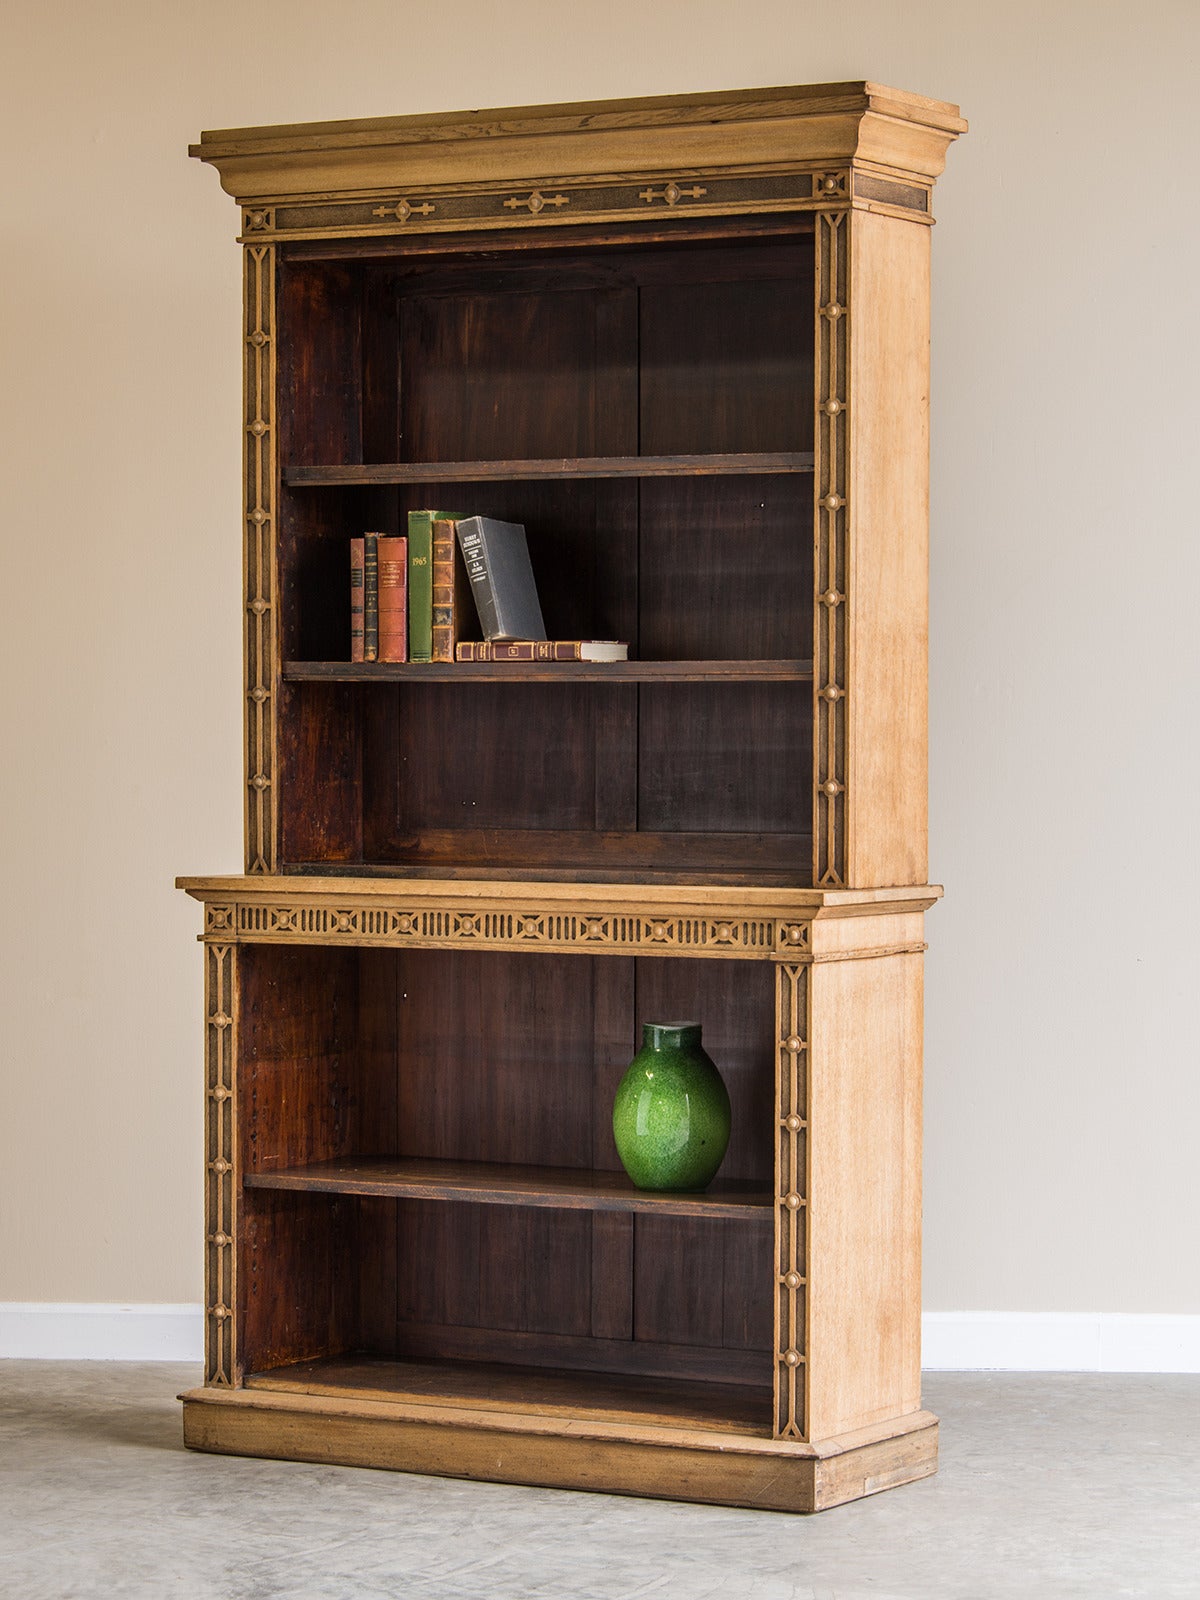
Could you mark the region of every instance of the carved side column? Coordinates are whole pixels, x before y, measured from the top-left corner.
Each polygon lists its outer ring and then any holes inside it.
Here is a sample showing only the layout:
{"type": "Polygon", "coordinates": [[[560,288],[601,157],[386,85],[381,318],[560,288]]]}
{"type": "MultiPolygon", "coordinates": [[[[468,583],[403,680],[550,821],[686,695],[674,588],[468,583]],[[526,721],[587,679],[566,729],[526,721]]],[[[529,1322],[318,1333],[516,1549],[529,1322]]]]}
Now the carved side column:
{"type": "Polygon", "coordinates": [[[236,1263],[237,1193],[234,1177],[236,1126],[236,946],[210,943],[205,948],[206,1076],[205,1225],[206,1243],[205,1286],[205,1385],[232,1386],[236,1378],[236,1263]]]}
{"type": "Polygon", "coordinates": [[[830,210],[816,213],[815,332],[815,541],[813,782],[814,882],[819,887],[845,886],[847,861],[846,792],[848,783],[847,718],[850,577],[848,566],[849,405],[850,211],[830,210]]]}
{"type": "MultiPolygon", "coordinates": [[[[245,500],[244,593],[246,606],[244,648],[246,699],[245,732],[246,785],[245,855],[247,872],[272,873],[277,861],[276,728],[276,617],[275,505],[277,460],[275,418],[276,347],[275,342],[275,247],[251,242],[245,247],[244,300],[245,363],[244,392],[245,444],[245,500]]],[[[247,217],[247,227],[252,227],[259,212],[247,217]]]]}
{"type": "Polygon", "coordinates": [[[808,1009],[810,965],[776,964],[776,1048],[775,1367],[775,1436],[805,1440],[807,1436],[808,1397],[808,1368],[806,1359],[809,1213],[808,1134],[808,1009]]]}

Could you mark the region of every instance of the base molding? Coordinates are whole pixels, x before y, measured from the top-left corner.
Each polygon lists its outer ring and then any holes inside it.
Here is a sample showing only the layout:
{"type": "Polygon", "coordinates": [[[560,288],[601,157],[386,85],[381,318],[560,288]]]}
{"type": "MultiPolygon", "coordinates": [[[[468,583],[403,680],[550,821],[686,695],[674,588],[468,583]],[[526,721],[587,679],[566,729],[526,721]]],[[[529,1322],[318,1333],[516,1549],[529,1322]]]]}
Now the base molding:
{"type": "Polygon", "coordinates": [[[189,1448],[209,1452],[406,1471],[433,1475],[805,1513],[821,1510],[934,1474],[937,1466],[938,1420],[925,1411],[816,1445],[722,1433],[621,1424],[583,1423],[524,1413],[333,1400],[317,1396],[210,1388],[183,1394],[184,1442],[189,1448]]]}
{"type": "Polygon", "coordinates": [[[166,1303],[0,1302],[0,1359],[155,1361],[200,1361],[203,1355],[204,1310],[202,1304],[166,1303]]]}
{"type": "Polygon", "coordinates": [[[928,1371],[985,1370],[1015,1372],[1200,1373],[1200,1314],[1041,1312],[925,1312],[922,1319],[922,1367],[928,1371]]]}
{"type": "MultiPolygon", "coordinates": [[[[1200,1373],[1200,1314],[1009,1312],[926,1312],[922,1320],[924,1370],[931,1371],[1002,1371],[1144,1373],[1200,1373]]],[[[203,1354],[203,1307],[197,1304],[35,1303],[0,1302],[0,1359],[125,1360],[201,1361],[203,1354]]]]}

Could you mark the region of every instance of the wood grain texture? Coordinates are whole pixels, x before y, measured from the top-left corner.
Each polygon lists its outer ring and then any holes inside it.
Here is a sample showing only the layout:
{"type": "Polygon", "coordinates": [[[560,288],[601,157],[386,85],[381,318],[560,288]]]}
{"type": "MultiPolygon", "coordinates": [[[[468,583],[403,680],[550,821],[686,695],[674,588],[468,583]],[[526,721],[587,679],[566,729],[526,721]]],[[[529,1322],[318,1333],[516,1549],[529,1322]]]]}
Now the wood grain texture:
{"type": "Polygon", "coordinates": [[[850,330],[850,472],[848,502],[850,651],[847,714],[847,884],[923,883],[927,874],[927,656],[929,387],[929,233],[887,217],[856,214],[849,220],[853,309],[850,330]]]}
{"type": "MultiPolygon", "coordinates": [[[[727,1384],[743,1384],[766,1391],[770,1378],[770,1352],[735,1346],[710,1346],[667,1342],[659,1339],[563,1333],[551,1331],[403,1321],[389,1353],[406,1359],[479,1361],[531,1367],[727,1384]]],[[[571,1237],[577,1240],[584,1236],[576,1230],[571,1237]]]]}
{"type": "Polygon", "coordinates": [[[737,675],[739,661],[812,659],[811,598],[812,588],[811,483],[793,478],[747,478],[646,482],[641,489],[638,586],[640,617],[637,654],[643,661],[691,661],[713,656],[731,661],[730,677],[737,675]]]}
{"type": "Polygon", "coordinates": [[[823,1455],[799,1445],[730,1434],[721,1428],[665,1427],[618,1420],[589,1420],[492,1409],[247,1390],[231,1392],[197,1389],[184,1396],[184,1436],[187,1447],[214,1452],[424,1472],[437,1475],[570,1488],[806,1513],[929,1475],[936,1467],[937,1421],[922,1413],[872,1435],[853,1437],[823,1455]]]}
{"type": "Polygon", "coordinates": [[[283,671],[285,681],[377,683],[384,682],[455,682],[520,684],[555,682],[616,683],[713,682],[806,682],[812,679],[812,659],[708,660],[631,660],[606,663],[562,662],[355,663],[343,661],[286,661],[283,671]]]}
{"type": "Polygon", "coordinates": [[[940,892],[925,884],[925,693],[930,190],[962,122],[954,107],[864,82],[205,134],[195,151],[245,203],[247,877],[179,880],[206,907],[209,1387],[185,1398],[185,1440],[196,1447],[810,1511],[934,1471],[937,1423],[918,1409],[922,919],[940,892]],[[431,504],[524,522],[551,637],[628,639],[633,660],[616,668],[350,668],[347,542],[431,504]],[[696,1015],[729,1086],[735,1124],[721,1180],[702,1196],[642,1195],[624,1180],[611,1138],[611,1098],[645,1019],[696,1015]]]}
{"type": "MultiPolygon", "coordinates": [[[[940,174],[949,142],[966,128],[956,107],[865,82],[563,106],[505,108],[486,112],[209,132],[190,153],[217,166],[225,190],[245,201],[390,189],[393,194],[435,184],[510,182],[525,189],[551,172],[560,181],[588,175],[719,171],[723,168],[787,170],[799,164],[839,164],[858,158],[929,177],[940,174]]],[[[497,219],[516,225],[559,217],[553,204],[535,216],[515,209],[497,219]]]]}
{"type": "Polygon", "coordinates": [[[468,1407],[474,1410],[510,1409],[539,1416],[717,1430],[737,1434],[765,1433],[769,1409],[767,1393],[745,1385],[727,1385],[615,1375],[521,1368],[482,1362],[442,1362],[396,1361],[356,1357],[291,1365],[248,1376],[246,1388],[267,1392],[468,1407]]]}
{"type": "Polygon", "coordinates": [[[243,1194],[239,1220],[238,1311],[238,1383],[246,1369],[279,1365],[353,1349],[358,1343],[356,1202],[282,1191],[247,1191],[243,1194]]]}
{"type": "Polygon", "coordinates": [[[665,131],[701,117],[710,125],[731,125],[768,116],[781,119],[839,111],[868,109],[956,134],[966,131],[956,106],[865,80],[836,83],[713,91],[696,94],[645,97],[304,123],[263,128],[235,128],[205,132],[192,152],[200,156],[254,149],[288,152],[313,147],[369,147],[384,143],[419,143],[526,136],[562,129],[595,130],[631,127],[665,131]]]}
{"type": "MultiPolygon", "coordinates": [[[[682,750],[652,744],[643,733],[642,750],[652,749],[664,762],[639,798],[648,825],[635,831],[602,831],[589,827],[586,811],[594,804],[596,769],[581,774],[563,766],[557,774],[576,789],[560,798],[561,814],[544,826],[521,827],[514,796],[493,798],[497,811],[502,802],[509,814],[492,828],[407,826],[382,843],[374,862],[436,869],[453,867],[471,874],[476,869],[573,871],[582,879],[604,871],[608,876],[653,871],[668,875],[688,871],[709,882],[723,874],[777,874],[783,881],[802,885],[808,878],[808,833],[786,828],[804,803],[782,775],[764,794],[747,793],[745,803],[756,807],[737,833],[712,828],[714,801],[703,772],[683,760],[690,742],[700,743],[705,730],[713,734],[712,761],[726,781],[737,768],[738,751],[730,732],[731,712],[725,718],[707,717],[690,729],[682,750]]],[[[460,814],[471,815],[472,791],[482,786],[483,775],[467,776],[460,814]]],[[[528,785],[536,780],[532,773],[524,775],[528,785]]]]}
{"type": "Polygon", "coordinates": [[[237,1263],[238,1367],[270,1366],[351,1347],[356,1340],[354,1202],[310,1195],[246,1190],[241,1181],[246,1174],[348,1154],[366,1137],[359,1114],[362,1086],[357,1055],[358,961],[356,952],[266,948],[243,953],[239,966],[240,1025],[237,1031],[237,1156],[234,1176],[239,1188],[237,1263]]]}
{"type": "Polygon", "coordinates": [[[597,1212],[636,1212],[693,1216],[736,1217],[772,1206],[772,1196],[764,1187],[748,1182],[715,1182],[705,1191],[693,1193],[661,1193],[638,1190],[621,1174],[582,1169],[361,1156],[246,1176],[246,1186],[320,1192],[413,1198],[597,1212]]]}
{"type": "Polygon", "coordinates": [[[569,235],[508,228],[447,232],[389,234],[351,229],[328,229],[316,237],[287,239],[285,248],[292,259],[311,261],[352,261],[377,264],[408,273],[435,264],[439,274],[454,266],[474,271],[481,253],[492,257],[498,252],[525,260],[559,260],[565,238],[569,238],[572,251],[589,251],[599,276],[609,281],[625,247],[672,246],[728,242],[733,225],[740,240],[770,243],[783,249],[813,232],[813,216],[789,211],[766,213],[745,206],[737,208],[736,225],[727,213],[700,216],[666,210],[630,218],[594,218],[572,224],[569,235]]]}
{"type": "Polygon", "coordinates": [[[921,1080],[922,956],[902,953],[869,960],[842,960],[812,965],[809,985],[808,1268],[807,1315],[808,1439],[819,1440],[920,1409],[921,1080]]]}
{"type": "Polygon", "coordinates": [[[287,465],[283,470],[284,481],[292,487],[416,483],[424,485],[455,483],[484,483],[501,480],[581,479],[790,474],[803,474],[812,471],[811,452],[762,451],[720,454],[601,456],[548,459],[452,461],[447,460],[319,466],[287,465]]]}
{"type": "MultiPolygon", "coordinates": [[[[685,885],[629,885],[628,903],[622,907],[620,884],[538,884],[537,894],[540,910],[559,909],[586,916],[592,910],[609,915],[622,908],[632,913],[634,900],[649,916],[675,914],[702,915],[707,908],[725,917],[752,916],[785,919],[816,916],[834,919],[927,910],[943,896],[941,886],[876,886],[851,889],[807,886],[781,889],[714,885],[710,894],[685,885]]],[[[376,875],[349,878],[312,873],[300,878],[293,875],[186,875],[175,878],[175,887],[215,909],[229,901],[265,909],[292,903],[389,907],[400,894],[428,907],[498,912],[528,899],[528,885],[480,880],[413,879],[401,885],[376,875]]]]}

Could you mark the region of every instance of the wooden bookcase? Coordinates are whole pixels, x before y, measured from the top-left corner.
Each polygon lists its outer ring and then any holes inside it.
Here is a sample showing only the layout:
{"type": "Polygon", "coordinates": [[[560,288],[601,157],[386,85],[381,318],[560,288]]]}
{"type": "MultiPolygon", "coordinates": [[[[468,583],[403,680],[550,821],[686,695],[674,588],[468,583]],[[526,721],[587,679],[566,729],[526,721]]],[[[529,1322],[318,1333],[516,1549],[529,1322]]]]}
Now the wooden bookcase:
{"type": "Polygon", "coordinates": [[[922,916],[941,891],[927,885],[925,766],[929,238],[931,186],[962,123],[955,107],[860,83],[211,133],[195,148],[242,207],[245,278],[246,874],[179,880],[206,908],[206,1384],[185,1397],[185,1438],[193,1447],[798,1510],[818,1509],[933,1472],[937,1429],[918,1392],[922,916]],[[347,541],[366,527],[403,532],[407,510],[430,505],[525,523],[550,637],[628,638],[625,665],[350,665],[347,541]],[[731,1092],[735,1128],[722,1173],[704,1195],[647,1195],[624,1180],[611,1138],[610,1101],[645,1020],[696,1016],[731,1092]]]}

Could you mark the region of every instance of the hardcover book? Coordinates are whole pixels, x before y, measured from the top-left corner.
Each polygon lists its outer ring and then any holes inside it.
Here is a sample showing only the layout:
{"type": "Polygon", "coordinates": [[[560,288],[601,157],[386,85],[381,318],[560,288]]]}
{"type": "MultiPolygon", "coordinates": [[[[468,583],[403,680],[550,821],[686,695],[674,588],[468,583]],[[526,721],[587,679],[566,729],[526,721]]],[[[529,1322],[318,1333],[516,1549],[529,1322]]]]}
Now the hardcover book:
{"type": "Polygon", "coordinates": [[[378,540],[378,648],[377,659],[382,662],[403,662],[407,660],[408,621],[407,616],[407,539],[403,536],[380,536],[378,540]]]}
{"type": "Polygon", "coordinates": [[[457,536],[485,640],[546,640],[546,634],[528,550],[524,526],[483,517],[473,517],[457,522],[457,536]]]}
{"type": "Polygon", "coordinates": [[[363,659],[369,662],[378,659],[378,543],[381,536],[376,532],[368,532],[363,535],[363,659]]]}
{"type": "Polygon", "coordinates": [[[364,541],[361,536],[350,540],[350,630],[351,662],[360,662],[364,661],[364,541]]]}
{"type": "Polygon", "coordinates": [[[517,640],[509,642],[501,641],[462,642],[457,645],[456,659],[460,662],[495,662],[510,661],[533,662],[610,662],[623,661],[628,658],[628,643],[615,641],[541,641],[517,640]]]}
{"type": "Polygon", "coordinates": [[[470,592],[470,584],[455,532],[455,519],[439,516],[433,523],[432,661],[437,662],[453,662],[458,641],[477,639],[479,634],[477,611],[470,592]]]}
{"type": "Polygon", "coordinates": [[[407,520],[408,556],[408,659],[414,662],[429,662],[432,658],[433,527],[435,520],[453,517],[451,513],[427,509],[410,511],[407,520]]]}

